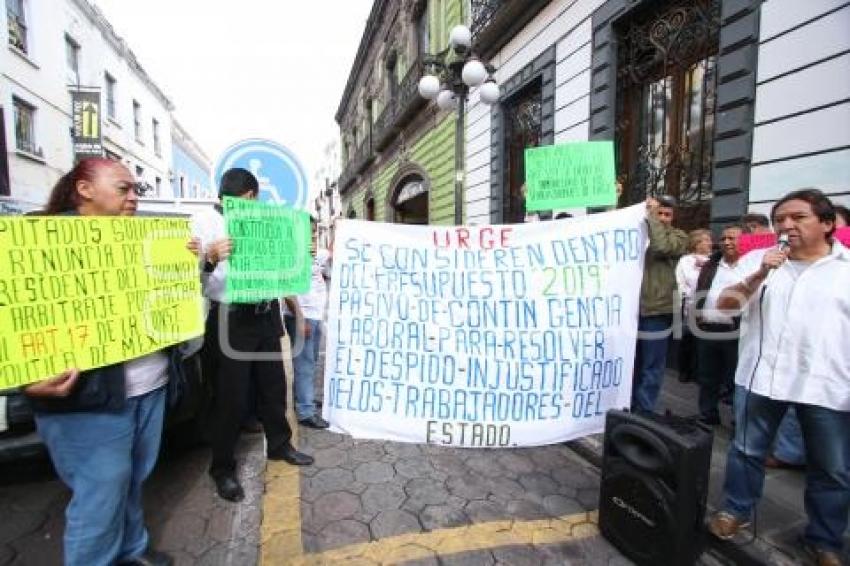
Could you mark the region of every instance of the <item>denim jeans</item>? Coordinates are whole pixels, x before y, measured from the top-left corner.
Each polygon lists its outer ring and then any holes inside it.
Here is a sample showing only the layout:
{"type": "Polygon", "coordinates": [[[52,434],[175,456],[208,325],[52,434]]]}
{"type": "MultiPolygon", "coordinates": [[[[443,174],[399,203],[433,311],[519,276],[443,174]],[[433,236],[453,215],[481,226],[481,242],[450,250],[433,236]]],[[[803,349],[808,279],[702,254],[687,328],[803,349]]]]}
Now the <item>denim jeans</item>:
{"type": "Polygon", "coordinates": [[[322,333],[322,324],[320,320],[310,319],[305,319],[305,324],[310,326],[310,336],[305,338],[298,335],[295,331],[295,319],[287,315],[286,320],[287,331],[294,349],[298,338],[303,338],[303,343],[300,350],[293,350],[294,392],[296,416],[299,421],[315,416],[314,391],[314,383],[322,333]]]}
{"type": "Polygon", "coordinates": [[[632,395],[632,410],[637,411],[650,412],[654,411],[662,385],[666,364],[666,359],[671,333],[673,315],[656,315],[652,316],[639,316],[638,333],[655,334],[638,338],[632,395]]]}
{"type": "Polygon", "coordinates": [[[801,465],[805,465],[805,451],[802,431],[794,409],[790,407],[779,427],[776,437],[773,452],[774,457],[788,464],[801,465]]]}
{"type": "Polygon", "coordinates": [[[106,566],[141,555],[148,547],[148,534],[144,524],[142,504],[142,484],[154,468],[159,450],[162,430],[165,396],[165,387],[149,393],[128,399],[120,412],[40,413],[36,415],[38,432],[45,443],[58,474],[73,493],[65,512],[64,557],[66,566],[106,566]]]}
{"type": "Polygon", "coordinates": [[[764,481],[764,461],[780,423],[788,407],[793,405],[799,419],[805,441],[807,466],[806,475],[805,507],[809,521],[804,534],[807,541],[816,547],[840,552],[850,509],[850,413],[817,406],[778,401],[749,392],[743,386],[736,386],[734,405],[737,423],[734,440],[729,449],[724,486],[726,510],[740,519],[749,519],[762,493],[764,481]]]}

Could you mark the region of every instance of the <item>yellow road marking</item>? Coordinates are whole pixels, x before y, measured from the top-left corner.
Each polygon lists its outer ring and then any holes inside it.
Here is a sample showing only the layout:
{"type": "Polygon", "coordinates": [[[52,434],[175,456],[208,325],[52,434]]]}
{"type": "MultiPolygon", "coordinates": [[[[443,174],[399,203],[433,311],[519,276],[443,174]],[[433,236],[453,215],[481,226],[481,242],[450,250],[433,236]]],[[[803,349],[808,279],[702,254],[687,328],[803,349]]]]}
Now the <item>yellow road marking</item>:
{"type": "MultiPolygon", "coordinates": [[[[509,520],[488,522],[424,532],[407,533],[379,540],[349,545],[315,554],[305,554],[301,535],[300,490],[300,468],[281,462],[269,461],[267,465],[261,536],[260,563],[269,566],[287,565],[304,566],[344,563],[348,566],[401,563],[406,561],[516,545],[533,544],[537,545],[554,544],[598,535],[596,512],[581,513],[548,519],[521,521],[509,520]]],[[[297,442],[297,422],[293,416],[292,390],[289,382],[287,398],[288,417],[293,425],[293,443],[297,442]]],[[[284,340],[284,357],[287,375],[292,375],[288,341],[284,340]]]]}

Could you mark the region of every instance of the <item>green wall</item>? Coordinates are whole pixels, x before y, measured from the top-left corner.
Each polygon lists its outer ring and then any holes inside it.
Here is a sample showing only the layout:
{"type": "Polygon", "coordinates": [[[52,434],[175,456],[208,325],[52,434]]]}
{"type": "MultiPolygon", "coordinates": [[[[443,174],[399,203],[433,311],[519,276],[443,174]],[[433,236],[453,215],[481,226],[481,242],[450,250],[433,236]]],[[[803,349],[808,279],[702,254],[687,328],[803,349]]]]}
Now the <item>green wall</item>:
{"type": "MultiPolygon", "coordinates": [[[[455,114],[448,114],[413,144],[409,152],[409,163],[419,166],[426,174],[430,181],[429,202],[429,224],[450,225],[454,223],[454,172],[455,130],[456,118],[455,114]]],[[[377,221],[392,222],[392,211],[388,204],[393,189],[390,185],[399,169],[399,159],[395,158],[381,166],[373,178],[371,184],[367,183],[355,188],[343,198],[343,210],[346,215],[352,208],[360,219],[365,218],[365,197],[370,186],[375,200],[375,216],[377,221]]]]}

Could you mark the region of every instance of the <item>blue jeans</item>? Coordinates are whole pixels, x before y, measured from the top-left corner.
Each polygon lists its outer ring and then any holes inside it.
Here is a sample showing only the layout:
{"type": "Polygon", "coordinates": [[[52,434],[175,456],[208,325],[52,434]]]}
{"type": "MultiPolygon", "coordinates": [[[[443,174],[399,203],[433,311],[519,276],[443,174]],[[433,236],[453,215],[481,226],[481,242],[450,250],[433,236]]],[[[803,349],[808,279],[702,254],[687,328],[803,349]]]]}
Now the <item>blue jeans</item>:
{"type": "Polygon", "coordinates": [[[773,450],[774,457],[788,464],[801,465],[805,465],[805,450],[801,428],[795,412],[792,406],[789,410],[781,422],[777,433],[773,450]]]}
{"type": "Polygon", "coordinates": [[[749,519],[762,493],[764,480],[764,461],[780,423],[788,407],[793,405],[799,419],[805,441],[807,466],[806,475],[805,508],[809,521],[804,534],[807,541],[816,547],[840,552],[850,510],[850,413],[817,406],[776,401],[747,391],[743,386],[736,386],[734,405],[737,423],[734,441],[729,447],[724,487],[726,510],[740,519],[749,519]]]}
{"type": "Polygon", "coordinates": [[[128,400],[120,412],[41,413],[36,415],[37,430],[46,444],[58,475],[73,493],[65,512],[64,555],[66,566],[106,566],[141,555],[148,548],[148,534],[144,524],[142,504],[142,484],[154,468],[160,446],[165,398],[165,387],[128,400]]]}
{"type": "Polygon", "coordinates": [[[296,417],[299,421],[315,416],[314,391],[314,382],[322,334],[321,320],[305,319],[305,324],[310,326],[310,336],[305,338],[295,333],[295,319],[291,317],[286,317],[286,324],[292,345],[296,346],[296,337],[304,339],[300,351],[293,350],[294,392],[296,417]]]}
{"type": "Polygon", "coordinates": [[[638,338],[632,394],[632,410],[637,411],[650,412],[654,411],[663,381],[666,364],[666,358],[670,339],[672,322],[672,315],[639,316],[638,332],[655,333],[644,338],[638,338]]]}

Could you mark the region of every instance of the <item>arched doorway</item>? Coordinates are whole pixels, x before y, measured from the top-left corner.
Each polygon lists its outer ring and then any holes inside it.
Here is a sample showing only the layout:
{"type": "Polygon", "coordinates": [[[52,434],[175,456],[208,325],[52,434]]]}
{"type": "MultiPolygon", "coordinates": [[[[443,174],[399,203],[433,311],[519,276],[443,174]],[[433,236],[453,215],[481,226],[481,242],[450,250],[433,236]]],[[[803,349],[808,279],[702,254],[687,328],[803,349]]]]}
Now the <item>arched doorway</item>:
{"type": "Polygon", "coordinates": [[[393,191],[393,196],[390,203],[393,210],[393,221],[397,223],[410,224],[428,224],[429,218],[429,190],[428,183],[421,175],[411,174],[402,178],[393,191]]]}

